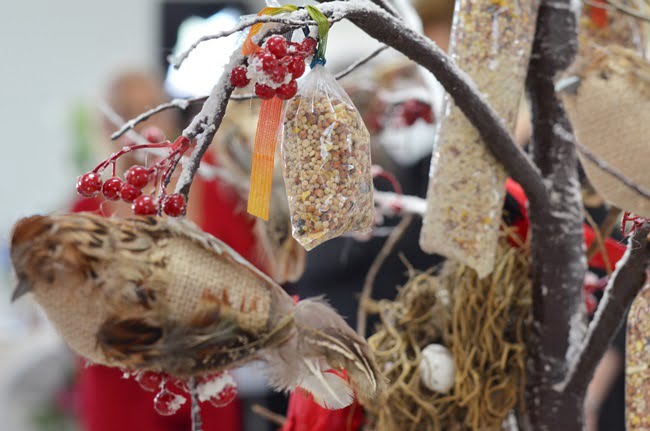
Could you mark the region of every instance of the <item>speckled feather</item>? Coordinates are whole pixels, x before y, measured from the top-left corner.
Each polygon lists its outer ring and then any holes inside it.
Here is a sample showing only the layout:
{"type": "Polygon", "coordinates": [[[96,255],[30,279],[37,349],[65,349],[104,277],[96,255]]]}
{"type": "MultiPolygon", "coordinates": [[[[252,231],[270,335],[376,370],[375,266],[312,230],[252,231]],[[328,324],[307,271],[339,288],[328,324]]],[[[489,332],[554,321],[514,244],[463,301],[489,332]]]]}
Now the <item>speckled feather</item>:
{"type": "MultiPolygon", "coordinates": [[[[269,376],[273,385],[280,390],[293,390],[309,376],[331,368],[346,368],[352,385],[363,399],[371,398],[384,383],[365,340],[357,336],[331,307],[319,300],[305,300],[296,305],[282,288],[223,243],[187,222],[153,217],[125,219],[105,218],[89,214],[31,216],[18,222],[12,235],[11,256],[20,283],[16,296],[31,291],[73,350],[97,363],[133,369],[164,371],[184,377],[230,368],[255,359],[265,360],[269,366],[269,376]]],[[[314,396],[328,406],[340,407],[346,403],[328,395],[332,388],[317,388],[312,382],[310,389],[325,392],[314,396]]]]}

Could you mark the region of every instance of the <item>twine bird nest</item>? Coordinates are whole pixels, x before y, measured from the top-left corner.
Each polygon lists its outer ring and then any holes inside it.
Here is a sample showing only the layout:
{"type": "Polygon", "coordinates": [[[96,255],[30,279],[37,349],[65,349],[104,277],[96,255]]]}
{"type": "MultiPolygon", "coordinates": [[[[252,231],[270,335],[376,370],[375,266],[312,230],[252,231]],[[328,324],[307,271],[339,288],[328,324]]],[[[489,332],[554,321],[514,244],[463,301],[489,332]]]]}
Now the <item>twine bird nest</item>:
{"type": "Polygon", "coordinates": [[[376,332],[369,340],[380,366],[389,380],[389,387],[376,402],[366,406],[370,430],[499,430],[510,412],[523,406],[526,355],[525,342],[530,321],[531,297],[528,254],[525,247],[513,247],[504,238],[499,245],[495,270],[483,279],[479,279],[475,271],[464,265],[448,260],[437,276],[411,271],[411,277],[393,302],[385,300],[369,304],[369,311],[379,313],[380,323],[376,332]],[[444,344],[452,354],[455,367],[454,384],[446,394],[431,391],[421,383],[419,365],[422,359],[422,349],[433,343],[444,344]]]}

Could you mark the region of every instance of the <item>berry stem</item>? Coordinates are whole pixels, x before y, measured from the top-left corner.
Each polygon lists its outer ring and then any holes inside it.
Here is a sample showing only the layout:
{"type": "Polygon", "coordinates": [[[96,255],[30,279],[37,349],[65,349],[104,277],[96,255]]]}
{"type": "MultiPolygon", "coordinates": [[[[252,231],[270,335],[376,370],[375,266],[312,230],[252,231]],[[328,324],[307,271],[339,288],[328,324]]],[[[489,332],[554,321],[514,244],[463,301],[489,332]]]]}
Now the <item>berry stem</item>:
{"type": "Polygon", "coordinates": [[[114,153],[107,159],[95,167],[91,172],[96,173],[101,173],[107,167],[112,163],[114,163],[123,155],[133,151],[141,149],[154,148],[166,148],[170,146],[170,144],[168,141],[163,143],[155,143],[143,144],[127,146],[123,147],[120,151],[114,153]]]}

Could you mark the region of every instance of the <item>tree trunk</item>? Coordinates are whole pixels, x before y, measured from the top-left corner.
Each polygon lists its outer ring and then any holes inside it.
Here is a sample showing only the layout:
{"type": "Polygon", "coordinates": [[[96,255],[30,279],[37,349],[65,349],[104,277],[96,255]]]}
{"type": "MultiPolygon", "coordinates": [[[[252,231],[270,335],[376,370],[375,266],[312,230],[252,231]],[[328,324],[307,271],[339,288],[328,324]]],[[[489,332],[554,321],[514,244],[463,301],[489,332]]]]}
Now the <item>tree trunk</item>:
{"type": "Polygon", "coordinates": [[[538,431],[579,431],[582,427],[582,394],[563,393],[552,387],[563,379],[567,370],[567,360],[582,338],[585,327],[581,293],[586,265],[583,250],[582,206],[575,148],[571,140],[571,128],[561,103],[554,93],[554,78],[572,62],[576,51],[576,15],[570,8],[570,0],[543,1],[539,13],[537,30],[527,82],[533,117],[533,157],[549,189],[550,205],[542,206],[530,201],[533,271],[533,328],[529,346],[529,378],[526,397],[530,429],[538,431]],[[561,126],[569,135],[555,132],[561,126]]]}

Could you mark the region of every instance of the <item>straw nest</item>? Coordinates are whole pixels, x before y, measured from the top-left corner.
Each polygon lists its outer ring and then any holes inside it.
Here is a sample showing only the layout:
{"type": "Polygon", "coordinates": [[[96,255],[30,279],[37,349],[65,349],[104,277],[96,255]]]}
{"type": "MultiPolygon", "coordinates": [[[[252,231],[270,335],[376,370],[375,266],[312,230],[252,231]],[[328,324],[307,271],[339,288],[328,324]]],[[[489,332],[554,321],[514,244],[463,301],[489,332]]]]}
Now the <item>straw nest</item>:
{"type": "Polygon", "coordinates": [[[499,244],[496,267],[492,274],[479,281],[475,271],[464,265],[448,261],[437,276],[411,271],[410,281],[399,291],[396,300],[373,302],[368,305],[370,311],[379,314],[380,324],[369,342],[390,383],[388,388],[374,404],[365,406],[369,419],[368,430],[500,430],[503,422],[511,411],[523,406],[526,355],[525,344],[530,318],[531,300],[530,295],[529,260],[525,247],[512,247],[505,239],[499,244]],[[446,394],[430,391],[421,382],[419,368],[423,348],[432,343],[444,344],[452,354],[455,367],[454,385],[446,394]]]}

